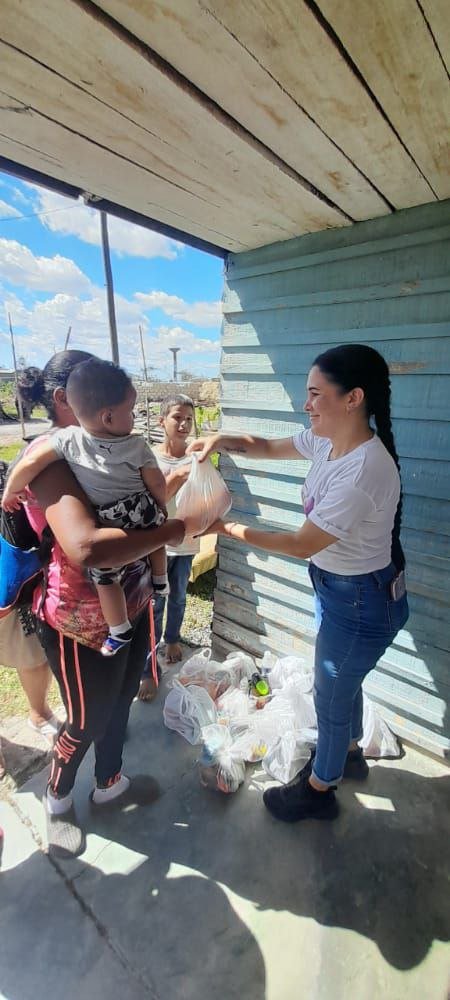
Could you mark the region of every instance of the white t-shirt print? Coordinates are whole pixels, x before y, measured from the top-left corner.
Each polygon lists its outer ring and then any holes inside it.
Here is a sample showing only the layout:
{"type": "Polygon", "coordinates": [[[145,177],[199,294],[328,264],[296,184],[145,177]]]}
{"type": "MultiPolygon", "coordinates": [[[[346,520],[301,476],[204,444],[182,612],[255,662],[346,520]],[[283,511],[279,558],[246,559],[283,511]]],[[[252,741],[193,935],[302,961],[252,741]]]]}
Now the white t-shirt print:
{"type": "Polygon", "coordinates": [[[400,494],[400,477],[394,461],[376,434],[369,440],[341,458],[329,460],[332,445],[329,439],[318,437],[308,428],[294,435],[293,442],[297,450],[312,463],[303,487],[302,496],[304,512],[311,522],[336,537],[337,541],[311,558],[312,562],[321,569],[341,575],[356,575],[369,573],[383,568],[391,563],[391,543],[394,520],[400,494]]]}

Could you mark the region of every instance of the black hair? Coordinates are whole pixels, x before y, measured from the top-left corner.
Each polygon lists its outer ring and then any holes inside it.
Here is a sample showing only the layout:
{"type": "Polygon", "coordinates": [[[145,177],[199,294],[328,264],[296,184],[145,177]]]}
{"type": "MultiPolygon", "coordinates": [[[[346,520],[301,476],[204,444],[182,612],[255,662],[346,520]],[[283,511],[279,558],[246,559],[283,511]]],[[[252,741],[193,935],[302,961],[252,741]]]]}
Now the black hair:
{"type": "Polygon", "coordinates": [[[79,416],[90,418],[105,409],[119,405],[124,401],[132,386],[132,381],[125,371],[111,362],[92,357],[76,366],[71,373],[67,383],[67,397],[70,404],[79,416]]]}
{"type": "Polygon", "coordinates": [[[44,406],[51,420],[56,420],[56,415],[53,396],[56,389],[61,388],[65,390],[71,373],[75,366],[93,357],[92,353],[79,350],[65,350],[53,355],[42,370],[34,366],[27,367],[18,373],[18,393],[22,401],[31,405],[40,405],[44,406]]]}
{"type": "Polygon", "coordinates": [[[170,395],[160,403],[160,417],[166,417],[172,408],[179,405],[190,406],[195,414],[195,408],[193,400],[185,394],[180,393],[170,395]]]}
{"type": "MultiPolygon", "coordinates": [[[[400,473],[400,464],[395,445],[391,421],[391,385],[388,365],[380,353],[370,346],[349,344],[332,348],[319,355],[313,362],[328,379],[345,393],[359,387],[364,391],[367,419],[373,417],[377,434],[394,461],[400,473]]],[[[391,555],[395,568],[399,571],[405,567],[405,558],[400,539],[402,508],[402,492],[395,515],[392,537],[391,555]]]]}

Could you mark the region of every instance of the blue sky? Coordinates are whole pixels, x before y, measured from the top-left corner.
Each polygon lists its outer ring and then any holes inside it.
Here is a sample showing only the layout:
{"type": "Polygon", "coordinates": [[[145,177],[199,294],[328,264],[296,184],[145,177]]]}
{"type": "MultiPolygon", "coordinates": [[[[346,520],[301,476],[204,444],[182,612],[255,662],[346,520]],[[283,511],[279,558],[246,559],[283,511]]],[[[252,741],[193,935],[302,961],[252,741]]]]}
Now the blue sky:
{"type": "MultiPolygon", "coordinates": [[[[0,365],[9,368],[12,364],[7,315],[10,311],[15,334],[17,356],[25,359],[26,364],[43,365],[55,349],[62,349],[68,328],[72,327],[70,346],[91,350],[103,357],[110,357],[103,265],[100,242],[100,221],[98,213],[83,204],[0,173],[0,365]]],[[[192,249],[161,235],[110,217],[109,226],[121,363],[132,372],[140,372],[142,367],[138,326],[143,326],[147,362],[158,377],[169,377],[172,367],[170,346],[180,346],[179,368],[207,377],[218,374],[219,361],[220,311],[223,265],[221,260],[192,249]]]]}

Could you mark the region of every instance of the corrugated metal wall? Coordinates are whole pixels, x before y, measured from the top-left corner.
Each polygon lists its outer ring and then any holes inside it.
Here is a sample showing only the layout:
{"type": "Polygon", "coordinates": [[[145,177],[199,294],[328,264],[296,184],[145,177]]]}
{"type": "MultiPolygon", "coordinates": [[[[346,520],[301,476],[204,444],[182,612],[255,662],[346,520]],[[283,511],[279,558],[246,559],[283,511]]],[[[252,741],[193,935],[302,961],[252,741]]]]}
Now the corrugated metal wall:
{"type": "MultiPolygon", "coordinates": [[[[392,374],[394,431],[401,460],[405,499],[402,537],[407,556],[411,615],[408,624],[365,685],[368,693],[377,700],[396,731],[420,745],[441,753],[450,746],[446,706],[449,689],[449,572],[450,418],[450,201],[415,209],[339,231],[325,231],[229,258],[224,297],[223,359],[223,428],[231,432],[247,431],[269,436],[288,435],[304,422],[303,405],[307,372],[315,356],[328,345],[363,341],[379,349],[389,361],[392,374]]],[[[215,597],[214,642],[222,652],[238,646],[260,655],[266,647],[282,652],[313,650],[314,634],[312,595],[305,563],[252,550],[221,539],[217,589],[215,597]]],[[[244,523],[291,528],[301,524],[300,489],[309,463],[262,463],[238,456],[222,460],[221,468],[234,495],[234,511],[244,523]]]]}

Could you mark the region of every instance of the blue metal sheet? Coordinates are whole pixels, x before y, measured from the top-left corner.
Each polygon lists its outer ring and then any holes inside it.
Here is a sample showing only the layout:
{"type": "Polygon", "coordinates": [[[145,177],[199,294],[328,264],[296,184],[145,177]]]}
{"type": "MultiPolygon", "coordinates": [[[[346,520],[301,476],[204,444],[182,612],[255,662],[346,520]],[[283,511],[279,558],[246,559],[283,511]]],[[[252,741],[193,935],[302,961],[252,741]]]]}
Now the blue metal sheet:
{"type": "MultiPolygon", "coordinates": [[[[223,355],[223,427],[231,432],[243,430],[274,437],[292,434],[303,422],[304,380],[317,353],[336,343],[367,342],[381,350],[391,366],[393,396],[393,424],[401,460],[404,491],[403,539],[408,559],[411,619],[367,682],[367,688],[393,726],[403,736],[440,754],[450,749],[449,696],[450,598],[448,583],[450,563],[450,264],[450,201],[421,207],[339,231],[326,231],[229,258],[224,298],[223,355]]],[[[219,550],[219,567],[213,630],[216,645],[224,652],[237,645],[259,655],[267,648],[285,652],[297,650],[313,655],[314,628],[312,595],[305,562],[254,552],[222,538],[219,550]]],[[[224,458],[221,468],[234,495],[234,509],[245,524],[293,527],[301,523],[300,488],[309,465],[305,461],[268,463],[237,456],[224,458]]]]}

